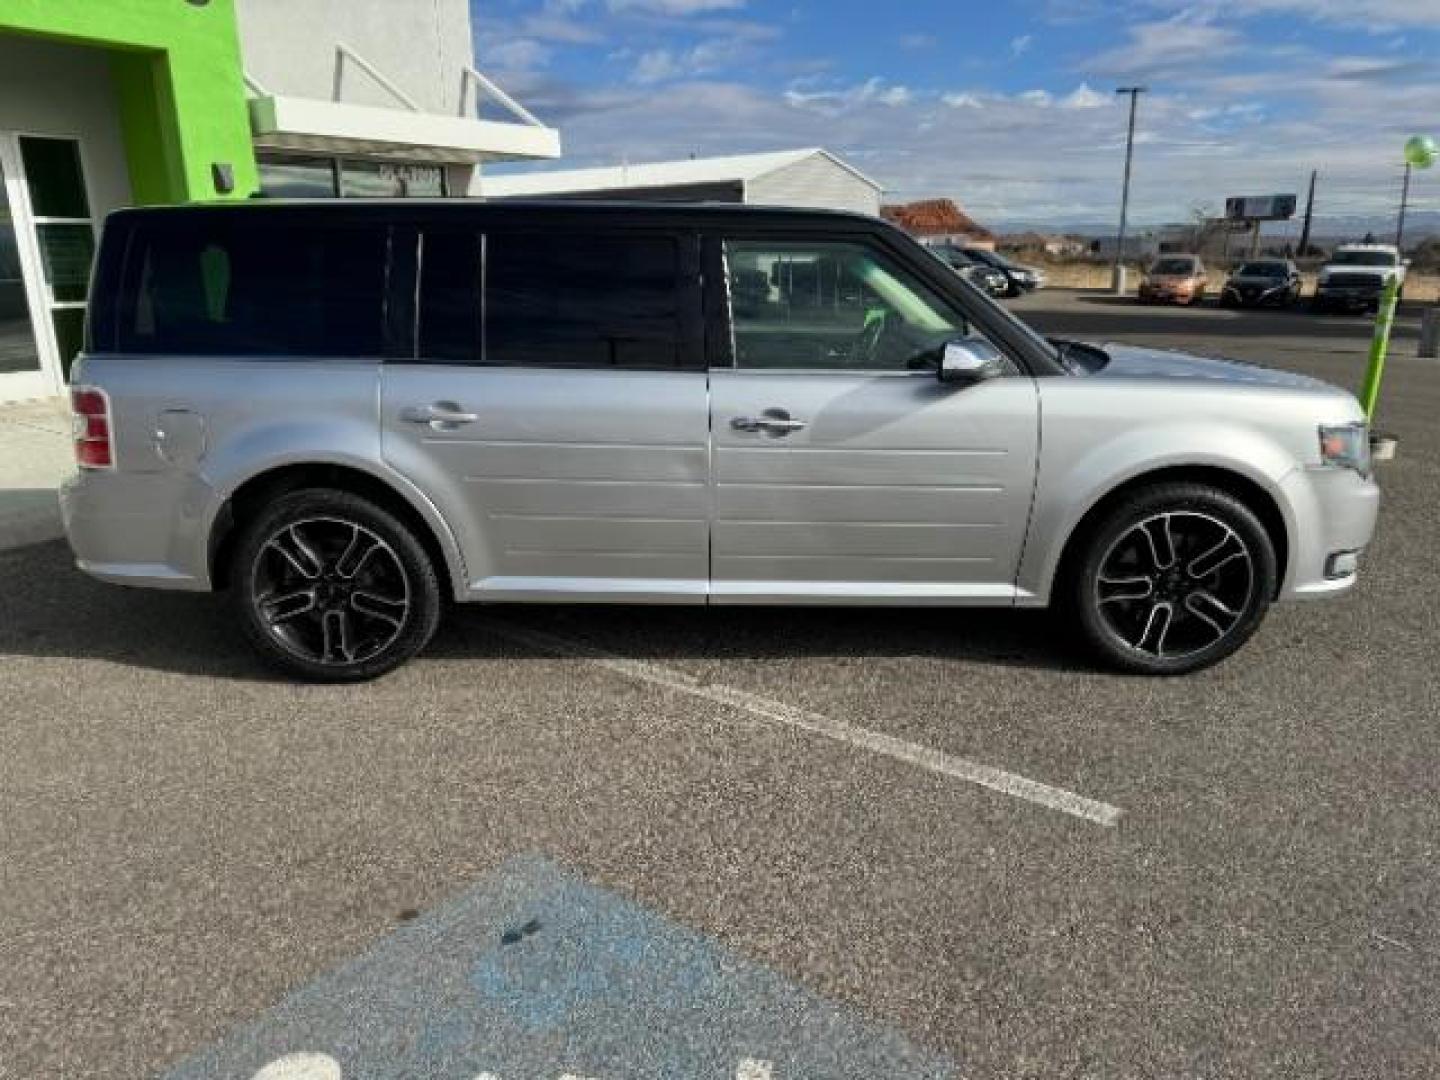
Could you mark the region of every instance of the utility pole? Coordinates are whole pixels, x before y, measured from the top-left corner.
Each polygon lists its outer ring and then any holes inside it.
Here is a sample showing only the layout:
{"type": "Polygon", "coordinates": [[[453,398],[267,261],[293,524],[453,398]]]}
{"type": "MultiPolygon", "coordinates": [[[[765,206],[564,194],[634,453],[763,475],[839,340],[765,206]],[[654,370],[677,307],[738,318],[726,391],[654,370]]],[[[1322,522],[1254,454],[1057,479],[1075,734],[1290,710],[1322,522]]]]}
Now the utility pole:
{"type": "Polygon", "coordinates": [[[1412,170],[1411,162],[1407,161],[1404,167],[1404,174],[1402,186],[1402,191],[1397,222],[1395,243],[1397,250],[1403,251],[1402,245],[1404,228],[1412,170]]]}
{"type": "Polygon", "coordinates": [[[1318,170],[1312,170],[1302,231],[1297,256],[1304,257],[1308,250],[1311,233],[1316,185],[1318,170]]]}
{"type": "Polygon", "coordinates": [[[1118,289],[1121,284],[1122,265],[1126,232],[1138,96],[1149,88],[1141,86],[1120,87],[1115,91],[1117,95],[1128,95],[1130,99],[1129,113],[1121,207],[1115,259],[1112,271],[1112,284],[1118,289]]]}

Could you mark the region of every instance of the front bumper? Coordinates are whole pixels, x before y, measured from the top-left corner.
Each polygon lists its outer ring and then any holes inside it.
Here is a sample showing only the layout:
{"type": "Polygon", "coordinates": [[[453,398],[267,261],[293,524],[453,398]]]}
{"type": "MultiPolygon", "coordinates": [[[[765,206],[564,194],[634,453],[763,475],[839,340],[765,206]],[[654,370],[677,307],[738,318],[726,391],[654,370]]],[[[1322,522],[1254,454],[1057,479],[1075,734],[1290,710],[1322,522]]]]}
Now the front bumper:
{"type": "Polygon", "coordinates": [[[1335,564],[1352,562],[1335,556],[1363,553],[1371,542],[1377,521],[1380,491],[1374,479],[1346,469],[1314,467],[1293,470],[1280,484],[1294,519],[1290,523],[1290,546],[1286,578],[1279,598],[1283,600],[1319,599],[1341,594],[1354,587],[1357,573],[1333,574],[1335,564]]]}
{"type": "Polygon", "coordinates": [[[1269,305],[1279,305],[1287,302],[1292,298],[1288,289],[1282,288],[1260,291],[1226,286],[1221,299],[1240,307],[1261,307],[1269,305]]]}
{"type": "Polygon", "coordinates": [[[1195,293],[1193,289],[1181,289],[1163,286],[1141,286],[1138,292],[1139,299],[1143,301],[1157,301],[1188,302],[1193,299],[1195,293]]]}
{"type": "Polygon", "coordinates": [[[1352,306],[1368,306],[1378,303],[1384,287],[1376,286],[1317,286],[1315,297],[1318,302],[1325,304],[1352,306]]]}

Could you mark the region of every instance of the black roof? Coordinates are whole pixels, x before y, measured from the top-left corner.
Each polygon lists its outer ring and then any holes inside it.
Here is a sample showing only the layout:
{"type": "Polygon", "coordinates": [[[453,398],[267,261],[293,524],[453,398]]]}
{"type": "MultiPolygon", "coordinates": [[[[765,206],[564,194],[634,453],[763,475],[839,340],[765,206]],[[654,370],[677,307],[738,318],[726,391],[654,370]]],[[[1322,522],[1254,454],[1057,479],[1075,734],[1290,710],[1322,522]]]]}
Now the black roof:
{"type": "Polygon", "coordinates": [[[701,226],[720,223],[837,231],[896,230],[882,219],[850,211],[721,203],[683,203],[660,201],[504,198],[463,198],[309,199],[255,199],[201,202],[116,210],[111,217],[231,214],[317,214],[369,220],[410,221],[458,216],[544,221],[645,219],[656,224],[701,226]]]}

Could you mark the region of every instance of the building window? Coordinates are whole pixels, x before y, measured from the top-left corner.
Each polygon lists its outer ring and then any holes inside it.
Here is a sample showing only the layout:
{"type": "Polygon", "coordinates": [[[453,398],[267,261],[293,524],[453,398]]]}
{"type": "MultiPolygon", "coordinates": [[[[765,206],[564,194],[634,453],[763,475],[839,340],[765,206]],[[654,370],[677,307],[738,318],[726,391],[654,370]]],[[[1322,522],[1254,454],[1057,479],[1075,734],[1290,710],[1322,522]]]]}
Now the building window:
{"type": "Polygon", "coordinates": [[[409,197],[443,197],[448,193],[444,166],[422,163],[389,162],[282,154],[260,154],[258,160],[262,195],[274,198],[328,198],[340,196],[370,198],[409,197]]]}
{"type": "Polygon", "coordinates": [[[341,194],[347,197],[381,198],[388,197],[443,197],[446,193],[444,169],[436,165],[407,163],[346,160],[341,163],[341,194]]]}
{"type": "Polygon", "coordinates": [[[337,196],[336,162],[333,158],[260,155],[258,161],[261,190],[264,195],[276,198],[323,198],[337,196]]]}

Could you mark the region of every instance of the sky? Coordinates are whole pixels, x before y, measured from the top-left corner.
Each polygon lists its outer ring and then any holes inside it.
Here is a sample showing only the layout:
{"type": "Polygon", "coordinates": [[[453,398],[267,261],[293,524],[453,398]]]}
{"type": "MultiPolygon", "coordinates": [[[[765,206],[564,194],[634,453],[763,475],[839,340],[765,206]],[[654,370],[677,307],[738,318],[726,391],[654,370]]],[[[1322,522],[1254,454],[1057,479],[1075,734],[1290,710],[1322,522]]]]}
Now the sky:
{"type": "MultiPolygon", "coordinates": [[[[1440,0],[889,0],[471,0],[478,66],[562,134],[567,167],[818,146],[835,151],[887,188],[887,201],[950,196],[990,227],[1105,230],[1118,216],[1127,106],[1116,87],[1141,83],[1130,219],[1141,227],[1188,220],[1199,211],[1220,212],[1227,196],[1303,192],[1312,168],[1320,170],[1316,215],[1379,222],[1393,217],[1399,197],[1404,139],[1415,133],[1440,134],[1440,0]]],[[[1412,208],[1440,213],[1439,165],[1413,179],[1412,208]]]]}

